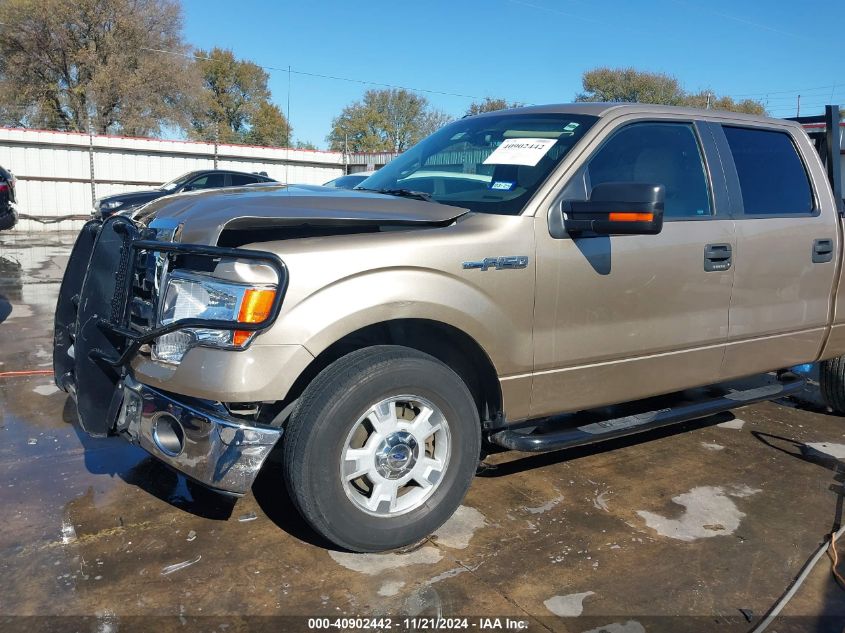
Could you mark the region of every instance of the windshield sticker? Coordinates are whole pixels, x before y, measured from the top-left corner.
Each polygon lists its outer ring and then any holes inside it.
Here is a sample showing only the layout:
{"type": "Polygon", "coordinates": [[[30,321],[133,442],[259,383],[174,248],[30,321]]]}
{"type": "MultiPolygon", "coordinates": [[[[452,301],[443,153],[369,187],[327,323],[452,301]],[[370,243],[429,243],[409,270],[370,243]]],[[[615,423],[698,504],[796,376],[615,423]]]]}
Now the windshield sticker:
{"type": "Polygon", "coordinates": [[[495,181],[490,185],[490,189],[495,190],[509,191],[515,186],[516,182],[500,181],[495,181]]]}
{"type": "Polygon", "coordinates": [[[573,131],[578,127],[579,127],[579,123],[575,122],[570,122],[569,124],[564,127],[564,131],[568,132],[572,132],[573,131]]]}
{"type": "Polygon", "coordinates": [[[530,138],[505,139],[484,161],[484,164],[497,165],[513,165],[536,166],[556,142],[556,139],[530,138]]]}

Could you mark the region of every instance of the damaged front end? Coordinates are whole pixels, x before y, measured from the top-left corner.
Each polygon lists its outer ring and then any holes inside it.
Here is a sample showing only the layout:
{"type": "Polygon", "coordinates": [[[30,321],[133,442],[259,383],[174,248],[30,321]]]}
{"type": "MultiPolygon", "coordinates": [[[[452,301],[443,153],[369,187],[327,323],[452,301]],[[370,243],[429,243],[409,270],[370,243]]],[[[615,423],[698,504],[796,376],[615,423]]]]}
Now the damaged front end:
{"type": "Polygon", "coordinates": [[[279,428],[257,424],[232,415],[219,403],[172,394],[144,385],[133,377],[130,362],[138,354],[160,354],[162,363],[179,357],[191,344],[237,350],[248,346],[256,334],[272,325],[280,311],[288,277],[284,263],[272,253],[244,249],[179,243],[155,239],[173,237],[136,225],[126,217],[114,217],[102,222],[95,220],[85,224],[75,244],[61,285],[55,318],[53,363],[56,384],[74,397],[80,426],[94,437],[119,434],[190,477],[221,492],[238,495],[248,491],[263,462],[283,432],[279,428]],[[215,271],[239,268],[258,272],[261,282],[247,283],[217,276],[215,271]]]}

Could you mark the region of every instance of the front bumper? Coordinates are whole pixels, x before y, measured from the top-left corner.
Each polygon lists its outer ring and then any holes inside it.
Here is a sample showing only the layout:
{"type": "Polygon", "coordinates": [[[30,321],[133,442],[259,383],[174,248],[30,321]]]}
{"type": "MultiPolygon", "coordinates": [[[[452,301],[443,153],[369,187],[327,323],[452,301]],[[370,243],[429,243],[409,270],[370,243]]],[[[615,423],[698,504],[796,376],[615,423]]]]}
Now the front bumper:
{"type": "Polygon", "coordinates": [[[155,457],[191,478],[211,488],[230,495],[240,496],[248,492],[264,461],[282,435],[283,429],[265,426],[251,426],[238,419],[230,417],[223,408],[201,401],[182,401],[138,382],[128,374],[122,381],[123,399],[115,430],[131,442],[139,445],[155,457]]]}

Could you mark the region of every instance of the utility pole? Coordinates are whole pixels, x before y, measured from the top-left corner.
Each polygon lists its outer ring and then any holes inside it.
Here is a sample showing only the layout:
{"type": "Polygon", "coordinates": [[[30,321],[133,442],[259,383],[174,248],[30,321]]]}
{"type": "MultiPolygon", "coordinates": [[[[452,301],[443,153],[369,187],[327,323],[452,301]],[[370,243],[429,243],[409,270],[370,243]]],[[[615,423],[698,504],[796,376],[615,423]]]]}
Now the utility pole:
{"type": "Polygon", "coordinates": [[[96,190],[95,175],[94,152],[94,137],[90,111],[87,111],[87,124],[89,139],[89,158],[90,180],[92,207],[93,208],[96,203],[96,190]]]}
{"type": "Polygon", "coordinates": [[[800,102],[801,96],[800,93],[797,97],[797,108],[796,117],[800,116],[800,102]]]}
{"type": "Polygon", "coordinates": [[[214,142],[214,153],[213,158],[214,170],[218,169],[218,156],[219,134],[219,120],[215,119],[214,142]]]}
{"type": "Polygon", "coordinates": [[[706,95],[706,109],[708,109],[708,111],[711,107],[711,93],[708,91],[706,95]]]}

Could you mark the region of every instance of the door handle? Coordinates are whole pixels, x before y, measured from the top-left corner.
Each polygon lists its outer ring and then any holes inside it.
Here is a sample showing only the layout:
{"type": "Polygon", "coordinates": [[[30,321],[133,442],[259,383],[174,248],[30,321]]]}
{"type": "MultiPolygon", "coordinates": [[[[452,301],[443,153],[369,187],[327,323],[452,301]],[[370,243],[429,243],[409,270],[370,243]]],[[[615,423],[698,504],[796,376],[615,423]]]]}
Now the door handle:
{"type": "Polygon", "coordinates": [[[817,239],[813,241],[812,258],[812,263],[824,263],[832,261],[833,255],[833,240],[828,238],[823,239],[817,239]]]}
{"type": "Polygon", "coordinates": [[[732,248],[730,244],[725,243],[706,244],[704,251],[704,269],[706,272],[721,271],[725,271],[730,269],[732,261],[732,248]]]}

